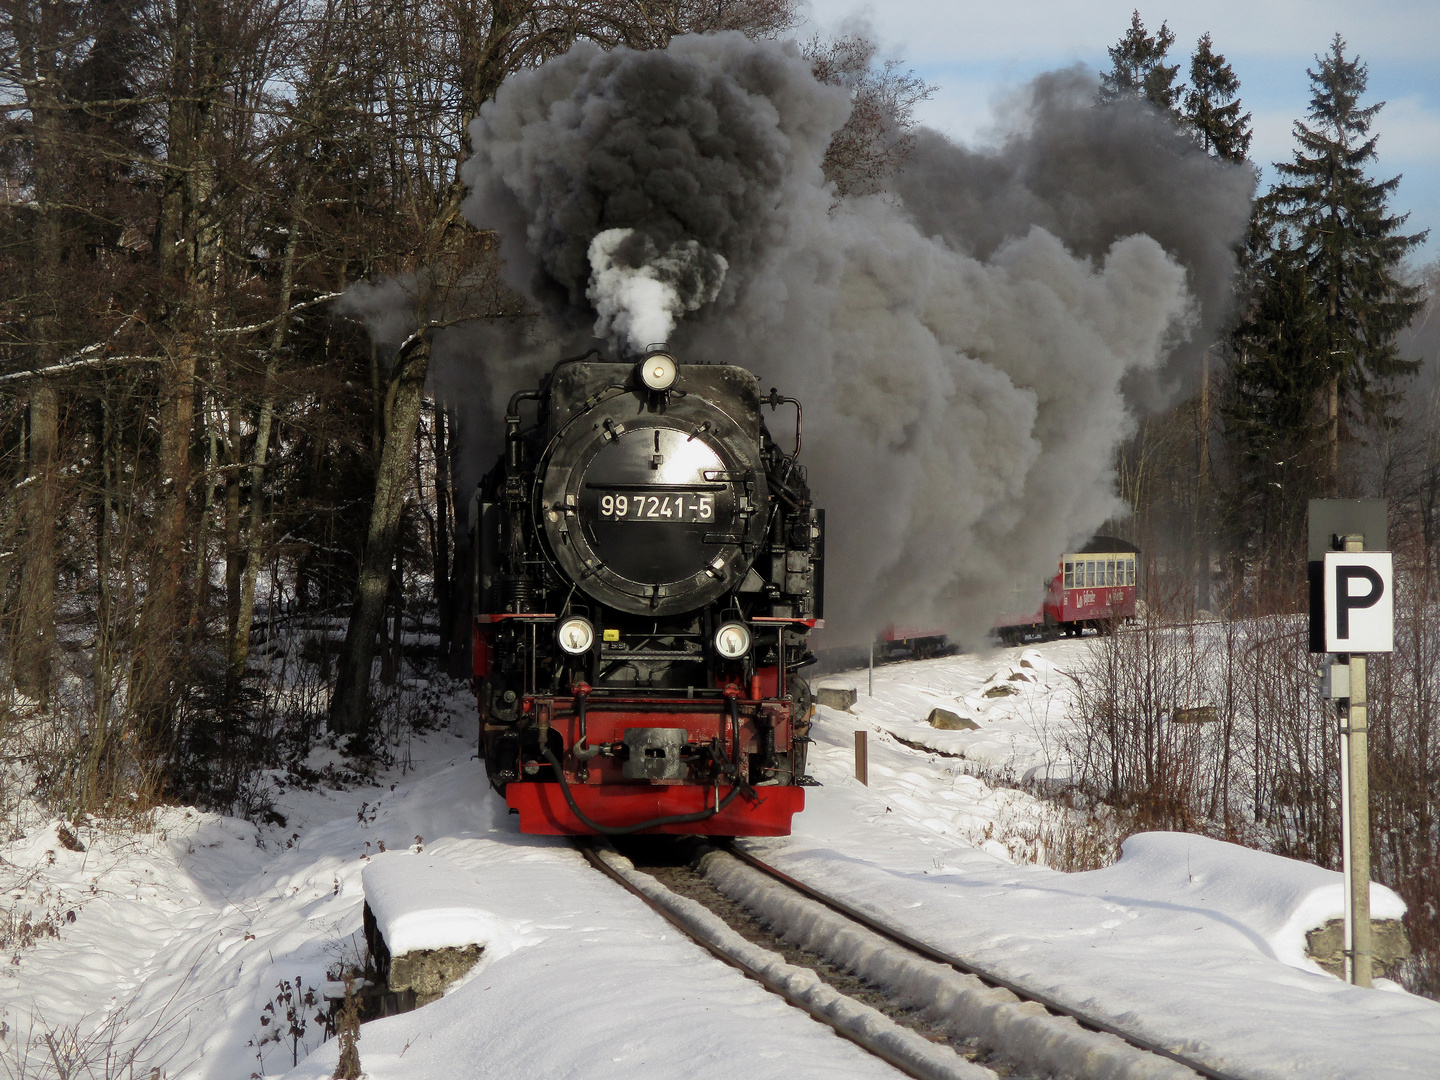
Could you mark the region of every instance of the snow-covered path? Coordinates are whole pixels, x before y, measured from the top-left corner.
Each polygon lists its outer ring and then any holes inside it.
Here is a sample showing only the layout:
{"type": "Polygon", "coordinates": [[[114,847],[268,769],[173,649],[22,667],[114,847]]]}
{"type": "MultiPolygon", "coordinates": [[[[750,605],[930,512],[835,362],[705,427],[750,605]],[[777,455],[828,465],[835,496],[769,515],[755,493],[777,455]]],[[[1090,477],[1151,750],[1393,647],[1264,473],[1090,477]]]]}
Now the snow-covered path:
{"type": "MultiPolygon", "coordinates": [[[[413,768],[346,791],[285,791],[277,806],[289,823],[266,829],[177,807],[160,812],[148,833],[80,833],[89,851],[66,851],[51,828],[0,850],[23,906],[57,915],[60,935],[18,952],[0,980],[1,1060],[15,1076],[29,1045],[28,1077],[49,1068],[43,1033],[79,1031],[77,1054],[139,1047],[136,1074],[242,1080],[252,1074],[321,1078],[334,1070],[335,1046],[322,1047],[312,1005],[304,1034],[290,1037],[280,983],[318,989],[327,970],[360,949],[361,870],[381,857],[467,874],[491,932],[481,965],[437,1003],[364,1026],[359,1052],[368,1077],[481,1077],[864,1076],[898,1075],[691,945],[628,894],[596,875],[562,840],[518,835],[473,758],[472,704],[457,695],[452,727],[414,741],[413,768]]],[[[1069,712],[1069,667],[1083,642],[879,668],[872,699],[861,674],[821,681],[860,687],[855,714],[820,711],[811,769],[825,786],[811,790],[793,837],[752,844],[788,872],[1049,993],[1253,1078],[1440,1076],[1440,1005],[1398,992],[1354,990],[1315,970],[1294,945],[1339,900],[1338,875],[1195,837],[1155,834],[1134,838],[1116,867],[1074,876],[1018,863],[1047,812],[1027,796],[962,774],[959,761],[902,744],[886,733],[1020,771],[1048,768],[1055,728],[1069,712]],[[980,730],[942,733],[923,723],[936,704],[975,718],[980,730]],[[852,779],[853,730],[870,731],[870,787],[852,779]]],[[[1394,895],[1375,889],[1376,914],[1396,913],[1394,895]]]]}

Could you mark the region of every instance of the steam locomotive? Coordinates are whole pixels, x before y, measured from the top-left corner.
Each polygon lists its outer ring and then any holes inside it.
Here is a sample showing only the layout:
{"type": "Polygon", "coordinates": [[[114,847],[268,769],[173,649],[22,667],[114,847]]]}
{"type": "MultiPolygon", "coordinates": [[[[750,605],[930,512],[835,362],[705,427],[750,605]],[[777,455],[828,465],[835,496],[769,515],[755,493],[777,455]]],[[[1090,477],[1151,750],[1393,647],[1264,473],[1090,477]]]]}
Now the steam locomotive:
{"type": "Polygon", "coordinates": [[[698,833],[724,836],[789,834],[792,814],[803,809],[811,691],[799,671],[814,660],[806,636],[823,622],[824,512],[814,507],[799,454],[802,432],[801,403],[772,391],[763,396],[756,376],[735,365],[679,365],[668,351],[653,348],[637,363],[608,362],[596,352],[560,361],[536,389],[515,393],[507,408],[504,452],[477,488],[471,509],[473,672],[481,723],[481,747],[491,784],[519,816],[521,832],[557,834],[698,833]],[[762,408],[794,407],[793,449],[787,453],[765,427],[762,408]]]}

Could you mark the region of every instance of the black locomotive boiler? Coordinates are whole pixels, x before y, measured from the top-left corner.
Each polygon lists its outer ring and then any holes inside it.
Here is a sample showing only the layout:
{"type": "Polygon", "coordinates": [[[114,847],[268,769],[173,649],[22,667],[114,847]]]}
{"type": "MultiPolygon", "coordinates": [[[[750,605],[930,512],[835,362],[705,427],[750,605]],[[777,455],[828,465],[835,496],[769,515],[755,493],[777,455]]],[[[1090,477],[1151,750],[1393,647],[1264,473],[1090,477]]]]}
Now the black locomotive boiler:
{"type": "Polygon", "coordinates": [[[800,404],[773,391],[762,396],[756,376],[735,365],[678,365],[668,352],[653,350],[638,363],[606,362],[595,353],[559,362],[537,390],[515,393],[507,410],[504,454],[479,486],[471,508],[474,608],[473,669],[489,780],[530,833],[698,833],[729,835],[787,835],[792,815],[803,808],[811,693],[799,670],[812,661],[807,634],[822,623],[824,514],[812,505],[804,467],[796,463],[802,437],[800,404]],[[761,414],[765,405],[796,410],[792,451],[770,436],[761,414]]]}

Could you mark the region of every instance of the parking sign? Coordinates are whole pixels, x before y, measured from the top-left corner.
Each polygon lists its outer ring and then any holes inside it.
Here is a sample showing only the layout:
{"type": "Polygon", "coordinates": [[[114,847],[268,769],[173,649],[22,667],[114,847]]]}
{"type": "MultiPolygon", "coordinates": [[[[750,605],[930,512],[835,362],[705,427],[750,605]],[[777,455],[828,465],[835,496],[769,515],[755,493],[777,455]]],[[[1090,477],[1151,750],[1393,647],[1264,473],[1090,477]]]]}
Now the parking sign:
{"type": "Polygon", "coordinates": [[[1325,648],[1328,652],[1367,654],[1393,651],[1393,574],[1391,553],[1387,551],[1356,551],[1352,552],[1326,552],[1324,556],[1323,585],[1325,648]]]}

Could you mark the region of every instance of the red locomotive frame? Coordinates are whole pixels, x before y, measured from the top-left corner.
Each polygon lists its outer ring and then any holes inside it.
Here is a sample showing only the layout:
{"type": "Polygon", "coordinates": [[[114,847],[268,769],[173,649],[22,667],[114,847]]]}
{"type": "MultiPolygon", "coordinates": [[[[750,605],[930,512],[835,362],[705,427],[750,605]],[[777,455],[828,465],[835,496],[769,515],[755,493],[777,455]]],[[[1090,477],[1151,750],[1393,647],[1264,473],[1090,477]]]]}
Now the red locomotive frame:
{"type": "MultiPolygon", "coordinates": [[[[520,817],[520,830],[527,834],[592,835],[595,831],[580,815],[618,829],[662,818],[697,816],[698,820],[669,823],[643,829],[646,833],[697,834],[732,837],[790,835],[792,816],[805,808],[803,786],[718,783],[704,787],[687,781],[652,781],[642,785],[625,781],[620,763],[600,754],[579,763],[566,754],[561,760],[565,782],[528,781],[508,784],[505,793],[507,806],[520,817]]],[[[580,683],[567,695],[525,694],[520,709],[543,730],[554,729],[565,747],[617,745],[633,729],[684,730],[690,743],[723,741],[741,777],[747,774],[750,757],[790,743],[798,723],[804,733],[810,717],[795,718],[797,705],[784,685],[780,666],[759,667],[747,686],[720,678],[719,685],[684,698],[604,691],[580,683]]],[[[554,615],[522,616],[499,614],[476,617],[473,640],[473,674],[477,682],[489,675],[493,626],[508,619],[543,624],[549,633],[554,615]]],[[[823,627],[823,620],[757,617],[754,622],[823,627]]]]}

